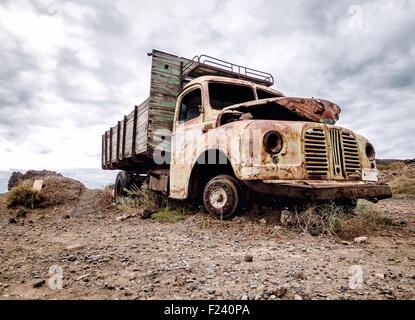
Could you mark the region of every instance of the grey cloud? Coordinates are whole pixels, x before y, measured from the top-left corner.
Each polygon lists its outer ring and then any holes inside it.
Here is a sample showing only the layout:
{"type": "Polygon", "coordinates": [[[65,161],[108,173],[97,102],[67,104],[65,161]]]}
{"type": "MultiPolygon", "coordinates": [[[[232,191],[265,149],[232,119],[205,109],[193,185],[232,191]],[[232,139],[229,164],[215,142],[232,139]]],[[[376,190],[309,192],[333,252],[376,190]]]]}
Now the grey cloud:
{"type": "MultiPolygon", "coordinates": [[[[101,127],[103,131],[144,99],[149,91],[150,59],[145,54],[154,48],[191,58],[195,54],[205,53],[271,72],[277,77],[277,88],[289,95],[312,96],[329,99],[339,104],[343,110],[339,124],[363,134],[373,141],[380,157],[415,157],[415,148],[413,140],[415,117],[414,100],[415,62],[413,58],[415,38],[415,6],[409,2],[398,3],[385,0],[373,1],[262,1],[257,2],[231,1],[193,2],[177,1],[173,2],[79,1],[62,1],[62,18],[66,25],[80,28],[83,33],[57,49],[55,69],[45,71],[36,54],[23,49],[25,39],[13,38],[17,46],[12,49],[0,46],[0,59],[3,63],[0,69],[0,132],[6,132],[5,140],[12,143],[30,139],[30,133],[46,128],[51,135],[59,130],[63,123],[69,123],[77,130],[85,130],[85,140],[78,143],[87,143],[91,152],[83,156],[99,160],[100,136],[86,129],[101,127]],[[361,31],[348,32],[349,7],[356,4],[361,5],[364,11],[365,25],[361,31]],[[86,14],[82,17],[72,17],[65,10],[65,4],[77,4],[91,9],[94,14],[86,14]],[[82,78],[78,84],[72,79],[81,74],[92,79],[103,89],[97,94],[89,91],[82,78]],[[29,85],[21,80],[20,76],[25,70],[39,75],[39,80],[29,85]],[[89,65],[80,57],[92,47],[93,64],[89,65]],[[46,85],[41,78],[47,73],[53,81],[46,85]],[[385,146],[385,132],[388,132],[388,144],[385,146]],[[392,7],[387,10],[382,7],[391,3],[392,7]]],[[[38,16],[50,15],[50,7],[42,1],[31,1],[38,16]]],[[[37,153],[53,152],[53,146],[47,146],[47,141],[33,141],[37,153]]],[[[66,132],[61,139],[65,144],[71,141],[73,132],[66,132]]],[[[4,29],[0,29],[0,34],[13,35],[4,29]]],[[[13,3],[9,1],[0,6],[7,8],[13,3]]]]}

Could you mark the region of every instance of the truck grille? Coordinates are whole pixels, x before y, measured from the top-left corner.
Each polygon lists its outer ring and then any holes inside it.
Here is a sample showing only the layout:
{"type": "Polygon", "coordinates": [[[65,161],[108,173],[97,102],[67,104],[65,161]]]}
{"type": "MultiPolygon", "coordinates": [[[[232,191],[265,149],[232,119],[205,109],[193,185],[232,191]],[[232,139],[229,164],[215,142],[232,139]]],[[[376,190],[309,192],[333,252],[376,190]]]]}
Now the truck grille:
{"type": "Polygon", "coordinates": [[[306,170],[310,176],[326,176],[328,172],[328,163],[327,150],[324,130],[319,128],[311,128],[306,131],[305,136],[305,150],[306,170]]]}
{"type": "Polygon", "coordinates": [[[325,129],[321,128],[310,128],[305,133],[304,142],[305,140],[305,157],[306,169],[310,178],[319,179],[337,179],[341,180],[346,179],[352,174],[360,173],[361,168],[358,147],[355,137],[350,133],[337,128],[328,128],[327,132],[328,136],[328,140],[326,141],[325,129]]]}
{"type": "Polygon", "coordinates": [[[360,164],[359,154],[356,140],[354,136],[347,132],[342,132],[343,150],[344,150],[345,166],[346,174],[349,175],[358,172],[360,172],[361,167],[360,164]]]}

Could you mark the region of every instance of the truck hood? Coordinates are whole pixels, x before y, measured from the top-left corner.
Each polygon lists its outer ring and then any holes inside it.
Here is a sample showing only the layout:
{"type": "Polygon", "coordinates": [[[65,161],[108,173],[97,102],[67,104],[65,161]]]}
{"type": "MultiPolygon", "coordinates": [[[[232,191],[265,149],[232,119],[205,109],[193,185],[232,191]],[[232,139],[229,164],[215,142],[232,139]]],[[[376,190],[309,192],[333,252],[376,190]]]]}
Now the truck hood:
{"type": "Polygon", "coordinates": [[[338,121],[341,110],[339,106],[327,100],[314,98],[279,97],[275,98],[271,98],[251,101],[227,107],[222,110],[227,110],[242,109],[265,105],[271,108],[274,106],[284,107],[290,111],[313,121],[322,123],[333,124],[338,121]]]}

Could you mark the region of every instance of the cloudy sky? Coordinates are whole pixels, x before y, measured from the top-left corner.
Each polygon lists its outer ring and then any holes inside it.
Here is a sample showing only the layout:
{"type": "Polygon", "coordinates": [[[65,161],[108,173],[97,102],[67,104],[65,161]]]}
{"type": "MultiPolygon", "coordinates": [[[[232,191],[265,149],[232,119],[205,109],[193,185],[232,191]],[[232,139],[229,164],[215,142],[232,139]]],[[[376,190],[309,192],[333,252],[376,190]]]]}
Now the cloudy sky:
{"type": "Polygon", "coordinates": [[[149,95],[150,58],[146,55],[153,48],[190,58],[197,54],[204,53],[237,63],[270,72],[276,77],[275,87],[290,96],[326,98],[340,105],[342,109],[340,125],[350,128],[372,140],[379,158],[415,158],[415,0],[345,1],[314,0],[292,1],[232,1],[180,1],[96,1],[0,0],[0,171],[12,168],[27,169],[96,168],[100,167],[101,133],[149,95]]]}

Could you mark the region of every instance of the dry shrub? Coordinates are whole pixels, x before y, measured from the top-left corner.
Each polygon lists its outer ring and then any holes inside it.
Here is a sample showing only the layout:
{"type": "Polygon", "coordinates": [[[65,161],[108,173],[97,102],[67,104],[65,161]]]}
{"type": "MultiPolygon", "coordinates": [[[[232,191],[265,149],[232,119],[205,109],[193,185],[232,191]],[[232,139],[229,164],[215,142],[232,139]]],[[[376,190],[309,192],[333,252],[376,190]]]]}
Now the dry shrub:
{"type": "Polygon", "coordinates": [[[306,233],[317,234],[321,233],[349,240],[362,235],[369,235],[383,226],[391,224],[391,219],[386,218],[382,218],[380,213],[373,204],[364,202],[358,204],[354,214],[348,213],[342,206],[338,206],[333,203],[330,203],[318,206],[310,206],[304,210],[295,212],[294,217],[294,228],[306,233]]]}
{"type": "Polygon", "coordinates": [[[194,208],[189,203],[173,199],[168,198],[159,193],[155,192],[149,188],[148,184],[145,182],[139,187],[133,185],[128,191],[127,189],[128,196],[121,198],[118,206],[122,211],[131,212],[139,210],[148,210],[154,212],[151,218],[161,221],[177,221],[185,219],[188,216],[194,213],[194,208]]]}
{"type": "Polygon", "coordinates": [[[401,169],[405,167],[405,163],[396,161],[391,163],[387,166],[389,170],[396,170],[401,169]]]}
{"type": "Polygon", "coordinates": [[[7,200],[7,207],[10,208],[18,206],[23,206],[27,208],[32,209],[39,206],[43,199],[42,193],[38,191],[27,185],[20,185],[13,188],[8,195],[7,200]]]}
{"type": "Polygon", "coordinates": [[[99,198],[98,202],[98,206],[102,209],[104,210],[107,209],[113,205],[113,190],[112,186],[107,186],[102,190],[100,190],[99,198]]]}
{"type": "Polygon", "coordinates": [[[393,194],[415,194],[415,178],[402,177],[398,177],[389,183],[389,185],[393,194]]]}
{"type": "Polygon", "coordinates": [[[158,210],[162,207],[162,200],[163,200],[161,195],[151,190],[146,182],[139,187],[133,185],[130,190],[126,190],[128,195],[127,197],[122,197],[120,200],[119,206],[122,209],[142,209],[149,210],[153,211],[158,210]]]}

